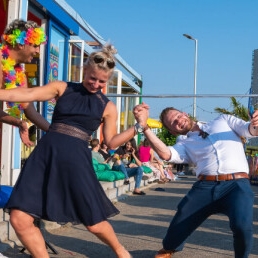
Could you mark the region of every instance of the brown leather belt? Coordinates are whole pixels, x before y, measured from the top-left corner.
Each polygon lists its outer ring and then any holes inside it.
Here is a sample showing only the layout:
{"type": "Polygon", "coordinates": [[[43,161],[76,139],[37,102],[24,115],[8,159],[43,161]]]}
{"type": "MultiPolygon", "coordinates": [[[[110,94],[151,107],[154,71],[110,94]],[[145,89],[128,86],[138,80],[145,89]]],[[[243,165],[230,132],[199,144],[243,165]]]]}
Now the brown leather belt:
{"type": "Polygon", "coordinates": [[[245,178],[249,178],[248,174],[244,172],[238,172],[236,173],[228,174],[212,175],[202,175],[198,176],[198,180],[209,181],[226,181],[238,179],[245,178]]]}
{"type": "Polygon", "coordinates": [[[75,137],[85,141],[89,141],[90,140],[90,136],[85,132],[78,128],[73,126],[61,123],[54,123],[50,125],[49,130],[51,132],[56,132],[67,135],[75,137]]]}

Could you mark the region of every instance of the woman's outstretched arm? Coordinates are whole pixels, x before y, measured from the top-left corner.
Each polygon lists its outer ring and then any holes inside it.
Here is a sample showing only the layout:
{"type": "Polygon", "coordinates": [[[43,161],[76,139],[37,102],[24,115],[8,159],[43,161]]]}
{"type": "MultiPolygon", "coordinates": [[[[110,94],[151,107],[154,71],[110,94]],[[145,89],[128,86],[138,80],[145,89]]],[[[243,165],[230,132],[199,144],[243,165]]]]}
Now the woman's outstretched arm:
{"type": "Polygon", "coordinates": [[[67,85],[67,83],[62,81],[54,81],[56,82],[51,82],[46,85],[38,87],[28,88],[22,88],[22,87],[14,89],[10,89],[6,90],[0,89],[0,100],[2,101],[15,102],[25,102],[40,101],[44,101],[56,98],[62,95],[67,85]]]}

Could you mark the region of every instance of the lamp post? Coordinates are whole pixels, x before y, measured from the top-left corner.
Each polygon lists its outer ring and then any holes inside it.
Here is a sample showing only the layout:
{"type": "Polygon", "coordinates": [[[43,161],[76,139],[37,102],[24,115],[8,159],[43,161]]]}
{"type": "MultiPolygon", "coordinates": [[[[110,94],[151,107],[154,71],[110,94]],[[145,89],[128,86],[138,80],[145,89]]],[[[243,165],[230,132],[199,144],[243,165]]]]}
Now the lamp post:
{"type": "MultiPolygon", "coordinates": [[[[183,34],[183,36],[191,40],[194,40],[195,42],[195,52],[194,69],[194,95],[196,95],[196,90],[197,68],[197,52],[198,44],[198,40],[187,34],[183,34]]],[[[194,96],[193,107],[193,117],[196,118],[196,96],[194,96]]]]}

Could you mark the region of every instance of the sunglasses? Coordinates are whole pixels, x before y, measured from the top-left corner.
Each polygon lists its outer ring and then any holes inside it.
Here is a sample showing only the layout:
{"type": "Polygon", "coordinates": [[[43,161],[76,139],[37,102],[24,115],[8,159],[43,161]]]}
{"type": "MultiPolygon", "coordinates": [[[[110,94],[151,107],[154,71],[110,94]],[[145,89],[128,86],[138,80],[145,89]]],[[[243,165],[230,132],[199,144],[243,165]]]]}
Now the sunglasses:
{"type": "Polygon", "coordinates": [[[99,55],[95,55],[93,59],[96,64],[97,64],[101,63],[105,61],[109,69],[110,67],[110,69],[114,68],[115,64],[116,63],[112,60],[107,58],[105,58],[99,55]]]}

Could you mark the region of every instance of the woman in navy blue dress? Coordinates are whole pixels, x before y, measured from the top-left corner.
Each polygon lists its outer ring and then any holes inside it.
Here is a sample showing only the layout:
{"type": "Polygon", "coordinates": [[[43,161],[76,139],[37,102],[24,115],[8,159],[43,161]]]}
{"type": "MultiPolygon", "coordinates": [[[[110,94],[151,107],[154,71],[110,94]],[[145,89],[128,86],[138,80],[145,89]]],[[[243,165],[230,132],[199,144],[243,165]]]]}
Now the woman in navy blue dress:
{"type": "Polygon", "coordinates": [[[103,135],[109,148],[114,149],[130,139],[135,135],[134,126],[118,135],[116,130],[117,114],[116,106],[100,91],[105,87],[113,72],[115,64],[114,55],[116,51],[112,45],[106,45],[101,51],[90,54],[84,70],[84,79],[82,83],[75,83],[59,81],[52,82],[42,87],[37,87],[28,89],[22,88],[11,90],[2,90],[0,95],[2,100],[18,102],[29,101],[45,101],[56,97],[57,101],[49,131],[43,136],[23,167],[6,208],[10,213],[10,221],[19,239],[34,258],[42,258],[49,257],[45,247],[45,243],[40,231],[33,223],[34,217],[61,223],[83,223],[87,229],[112,248],[118,258],[129,258],[130,254],[120,243],[107,219],[119,213],[118,211],[107,197],[96,177],[92,164],[91,152],[88,146],[88,141],[93,132],[103,123],[103,135]]]}

